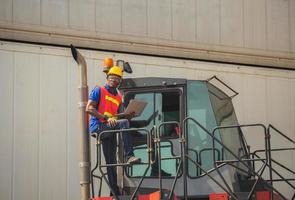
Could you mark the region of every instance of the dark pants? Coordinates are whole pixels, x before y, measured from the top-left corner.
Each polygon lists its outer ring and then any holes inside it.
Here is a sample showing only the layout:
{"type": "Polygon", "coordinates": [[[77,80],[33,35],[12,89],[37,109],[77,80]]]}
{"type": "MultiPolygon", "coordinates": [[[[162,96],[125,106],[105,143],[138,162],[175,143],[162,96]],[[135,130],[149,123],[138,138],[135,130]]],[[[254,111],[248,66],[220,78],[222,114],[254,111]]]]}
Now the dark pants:
{"type": "MultiPolygon", "coordinates": [[[[114,133],[110,135],[105,134],[105,138],[103,135],[102,137],[102,141],[103,151],[105,159],[106,164],[112,164],[116,163],[116,134],[114,133]]],[[[130,134],[126,132],[125,131],[122,135],[123,140],[124,144],[124,148],[125,158],[127,159],[132,156],[134,155],[133,150],[132,142],[130,134]]],[[[107,173],[109,182],[111,187],[118,196],[119,193],[119,189],[117,185],[117,178],[116,167],[107,167],[107,173]]],[[[129,127],[129,121],[126,119],[120,119],[122,120],[118,120],[118,122],[117,126],[112,128],[110,127],[106,124],[101,124],[99,129],[98,132],[101,132],[105,130],[128,129],[129,127]]]]}

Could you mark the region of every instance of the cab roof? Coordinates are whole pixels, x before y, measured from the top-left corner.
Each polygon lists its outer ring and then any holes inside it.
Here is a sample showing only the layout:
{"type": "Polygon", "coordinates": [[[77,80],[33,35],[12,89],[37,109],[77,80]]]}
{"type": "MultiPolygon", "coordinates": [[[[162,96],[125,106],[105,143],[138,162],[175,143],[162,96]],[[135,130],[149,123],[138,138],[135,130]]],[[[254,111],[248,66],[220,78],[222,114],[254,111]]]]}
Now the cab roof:
{"type": "Polygon", "coordinates": [[[187,81],[186,79],[172,78],[153,77],[145,77],[141,78],[129,78],[123,79],[122,83],[121,84],[120,89],[125,89],[132,88],[137,87],[135,88],[142,87],[153,87],[157,86],[168,87],[180,85],[185,85],[187,81]]]}

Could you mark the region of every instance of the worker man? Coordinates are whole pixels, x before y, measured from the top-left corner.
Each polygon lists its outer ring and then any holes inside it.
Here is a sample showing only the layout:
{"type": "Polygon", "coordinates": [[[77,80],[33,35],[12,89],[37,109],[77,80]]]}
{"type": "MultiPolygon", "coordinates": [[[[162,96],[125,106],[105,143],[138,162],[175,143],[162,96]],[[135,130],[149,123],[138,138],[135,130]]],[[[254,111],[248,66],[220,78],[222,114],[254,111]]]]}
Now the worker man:
{"type": "MultiPolygon", "coordinates": [[[[86,112],[90,114],[91,116],[89,124],[89,129],[91,133],[99,133],[105,130],[128,129],[129,127],[129,123],[128,119],[134,118],[134,113],[129,113],[124,115],[120,114],[123,119],[117,119],[115,116],[123,110],[122,98],[121,95],[117,89],[122,79],[123,73],[121,68],[117,66],[113,66],[107,73],[107,82],[104,86],[100,87],[96,86],[89,95],[89,99],[86,108],[86,112]]],[[[102,143],[105,160],[107,164],[112,164],[116,163],[116,134],[111,134],[111,136],[106,137],[102,139],[102,143]]],[[[125,158],[128,164],[132,164],[139,163],[140,159],[134,156],[132,143],[130,134],[125,132],[122,135],[124,144],[124,148],[125,158]]],[[[117,178],[116,167],[107,167],[107,173],[110,186],[116,195],[119,195],[119,189],[117,185],[117,178]]]]}

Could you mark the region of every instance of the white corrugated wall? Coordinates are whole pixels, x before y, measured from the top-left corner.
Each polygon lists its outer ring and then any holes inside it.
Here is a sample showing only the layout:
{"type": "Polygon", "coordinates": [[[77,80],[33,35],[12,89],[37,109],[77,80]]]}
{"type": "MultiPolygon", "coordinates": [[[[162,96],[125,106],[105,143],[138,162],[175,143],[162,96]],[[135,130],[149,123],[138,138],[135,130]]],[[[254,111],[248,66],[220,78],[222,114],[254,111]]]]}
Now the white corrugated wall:
{"type": "Polygon", "coordinates": [[[22,30],[30,27],[32,32],[36,30],[55,33],[63,32],[70,35],[70,30],[74,35],[111,38],[123,40],[133,36],[133,40],[140,39],[135,36],[147,39],[150,43],[154,39],[163,40],[185,42],[190,42],[186,45],[199,44],[211,44],[230,47],[239,47],[260,50],[265,50],[289,52],[294,52],[295,48],[295,29],[294,25],[295,21],[295,2],[292,0],[213,0],[188,0],[184,3],[178,0],[102,0],[98,1],[92,0],[28,0],[24,1],[20,0],[0,0],[1,5],[0,12],[0,27],[15,28],[22,30]]]}
{"type": "MultiPolygon", "coordinates": [[[[68,48],[53,47],[5,42],[0,42],[0,90],[1,94],[0,119],[0,199],[14,200],[18,199],[33,200],[41,199],[46,200],[70,200],[79,199],[78,144],[79,126],[78,128],[77,68],[68,48]]],[[[104,77],[100,66],[104,57],[108,56],[129,61],[134,71],[133,75],[127,77],[161,76],[168,77],[178,77],[192,79],[206,79],[212,76],[216,75],[240,93],[234,100],[235,107],[240,123],[261,123],[266,124],[271,123],[290,137],[295,139],[295,71],[252,67],[196,61],[189,61],[156,57],[82,50],[82,54],[87,58],[89,87],[92,88],[96,84],[104,83],[104,77]]],[[[295,154],[285,154],[282,160],[287,160],[289,165],[295,169],[295,154]]],[[[255,146],[261,146],[261,141],[255,136],[250,136],[249,143],[255,146]]],[[[281,146],[281,141],[274,141],[274,145],[281,146]]],[[[291,190],[284,187],[286,193],[291,194],[291,190]]]]}
{"type": "Polygon", "coordinates": [[[184,1],[176,0],[53,0],[0,0],[0,38],[60,44],[66,45],[73,43],[80,46],[104,49],[119,50],[130,52],[145,53],[215,60],[232,61],[240,63],[252,63],[282,67],[294,68],[295,50],[295,0],[188,0],[184,1]]]}

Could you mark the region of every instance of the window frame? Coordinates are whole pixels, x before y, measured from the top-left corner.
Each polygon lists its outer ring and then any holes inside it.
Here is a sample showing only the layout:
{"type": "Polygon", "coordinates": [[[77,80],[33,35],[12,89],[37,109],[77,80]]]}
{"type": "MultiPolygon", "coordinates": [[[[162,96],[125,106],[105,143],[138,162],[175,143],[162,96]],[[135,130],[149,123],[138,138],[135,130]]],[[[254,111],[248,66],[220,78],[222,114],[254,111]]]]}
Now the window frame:
{"type": "MultiPolygon", "coordinates": [[[[124,89],[123,92],[123,98],[124,98],[130,94],[134,94],[153,93],[160,93],[173,92],[177,92],[179,95],[179,122],[181,123],[183,120],[186,114],[186,98],[185,93],[186,89],[185,85],[179,85],[167,88],[159,87],[139,88],[134,88],[124,89]]],[[[172,143],[172,142],[168,140],[175,140],[179,138],[179,136],[177,137],[161,137],[162,140],[163,138],[163,142],[168,142],[172,143]]],[[[127,171],[127,167],[124,171],[125,175],[129,178],[140,178],[144,176],[130,176],[127,171]]],[[[173,175],[171,176],[164,176],[161,178],[166,179],[173,179],[176,177],[173,175]]],[[[159,178],[156,176],[152,176],[148,175],[144,177],[147,178],[152,179],[159,178]]],[[[183,170],[180,170],[178,177],[181,177],[183,173],[183,170]]],[[[174,155],[173,148],[171,148],[171,155],[174,155]]],[[[177,164],[180,161],[176,161],[177,164]]],[[[154,106],[154,111],[155,109],[155,104],[154,106]]]]}

